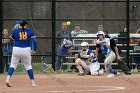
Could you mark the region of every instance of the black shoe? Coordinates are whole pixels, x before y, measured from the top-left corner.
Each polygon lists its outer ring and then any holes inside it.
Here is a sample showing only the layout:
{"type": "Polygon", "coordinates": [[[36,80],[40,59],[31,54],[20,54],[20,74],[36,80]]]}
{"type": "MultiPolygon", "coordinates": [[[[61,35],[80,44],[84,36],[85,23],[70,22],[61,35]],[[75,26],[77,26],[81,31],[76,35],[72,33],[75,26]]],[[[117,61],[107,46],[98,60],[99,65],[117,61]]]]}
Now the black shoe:
{"type": "Polygon", "coordinates": [[[75,72],[80,72],[77,70],[75,70],[75,72]]]}
{"type": "Polygon", "coordinates": [[[87,72],[86,75],[91,75],[91,72],[87,72]]]}
{"type": "Polygon", "coordinates": [[[85,76],[87,74],[83,73],[79,73],[78,76],[85,76]]]}
{"type": "Polygon", "coordinates": [[[124,72],[126,76],[127,75],[131,75],[131,72],[129,70],[128,72],[124,72]]]}

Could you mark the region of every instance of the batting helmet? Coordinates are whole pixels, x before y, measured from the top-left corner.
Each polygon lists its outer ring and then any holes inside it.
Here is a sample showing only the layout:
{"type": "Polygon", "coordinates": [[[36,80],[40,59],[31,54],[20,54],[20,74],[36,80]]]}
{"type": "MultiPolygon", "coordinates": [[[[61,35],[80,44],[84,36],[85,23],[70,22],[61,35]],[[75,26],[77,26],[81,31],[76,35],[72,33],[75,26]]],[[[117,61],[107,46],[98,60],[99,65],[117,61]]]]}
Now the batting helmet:
{"type": "Polygon", "coordinates": [[[105,33],[102,31],[98,31],[96,34],[96,36],[101,35],[105,36],[105,33]]]}

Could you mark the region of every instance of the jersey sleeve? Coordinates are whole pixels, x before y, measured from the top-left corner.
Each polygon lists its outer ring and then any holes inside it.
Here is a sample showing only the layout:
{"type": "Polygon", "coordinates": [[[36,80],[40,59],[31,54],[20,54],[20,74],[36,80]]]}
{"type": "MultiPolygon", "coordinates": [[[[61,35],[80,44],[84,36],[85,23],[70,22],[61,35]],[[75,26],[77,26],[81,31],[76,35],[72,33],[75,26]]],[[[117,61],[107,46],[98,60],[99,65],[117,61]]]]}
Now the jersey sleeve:
{"type": "Polygon", "coordinates": [[[87,54],[89,55],[94,52],[91,50],[89,50],[87,54]]]}
{"type": "Polygon", "coordinates": [[[31,38],[30,44],[31,50],[32,50],[36,51],[37,49],[37,39],[35,38],[31,38]]]}
{"type": "Polygon", "coordinates": [[[63,42],[64,45],[66,45],[68,40],[64,39],[63,42]]]}
{"type": "Polygon", "coordinates": [[[78,58],[80,58],[81,57],[79,52],[78,54],[78,58]]]}
{"type": "Polygon", "coordinates": [[[30,37],[31,35],[31,38],[37,37],[36,36],[32,29],[30,29],[31,33],[30,37]]]}
{"type": "Polygon", "coordinates": [[[110,39],[109,38],[105,38],[105,42],[109,45],[110,45],[110,39]]]}

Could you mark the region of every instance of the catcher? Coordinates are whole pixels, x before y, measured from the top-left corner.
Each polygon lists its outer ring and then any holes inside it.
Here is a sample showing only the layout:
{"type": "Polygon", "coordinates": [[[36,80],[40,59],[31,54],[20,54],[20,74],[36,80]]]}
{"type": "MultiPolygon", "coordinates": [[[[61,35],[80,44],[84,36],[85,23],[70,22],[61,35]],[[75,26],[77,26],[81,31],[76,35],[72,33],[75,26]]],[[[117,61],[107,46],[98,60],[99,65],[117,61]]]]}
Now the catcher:
{"type": "Polygon", "coordinates": [[[91,75],[95,76],[99,75],[103,75],[104,71],[103,70],[99,70],[100,68],[100,64],[98,62],[97,58],[93,53],[93,51],[88,48],[89,44],[86,42],[82,42],[81,44],[81,48],[82,48],[81,52],[80,52],[77,54],[75,54],[75,59],[76,61],[75,62],[78,69],[80,73],[79,74],[80,76],[87,75],[85,74],[90,72],[91,75]]]}

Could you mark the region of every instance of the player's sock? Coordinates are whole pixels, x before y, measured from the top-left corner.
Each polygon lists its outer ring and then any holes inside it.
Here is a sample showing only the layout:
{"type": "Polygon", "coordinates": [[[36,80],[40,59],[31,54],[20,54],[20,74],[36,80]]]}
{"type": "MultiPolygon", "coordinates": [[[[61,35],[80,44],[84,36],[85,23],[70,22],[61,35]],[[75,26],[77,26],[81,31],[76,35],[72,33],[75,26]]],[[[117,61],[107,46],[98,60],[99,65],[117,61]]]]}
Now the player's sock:
{"type": "Polygon", "coordinates": [[[32,84],[33,87],[37,86],[34,80],[31,80],[32,84]]]}
{"type": "Polygon", "coordinates": [[[12,76],[13,72],[14,72],[14,68],[12,67],[11,66],[8,70],[8,75],[11,76],[12,76]]]}
{"type": "Polygon", "coordinates": [[[109,72],[110,74],[114,74],[114,70],[111,68],[110,67],[109,72]]]}
{"type": "Polygon", "coordinates": [[[109,73],[116,75],[117,73],[117,71],[111,68],[109,71],[109,73]]]}
{"type": "MultiPolygon", "coordinates": [[[[6,83],[8,83],[14,71],[14,68],[10,67],[8,70],[6,81],[6,83]]],[[[9,84],[9,86],[10,86],[10,85],[9,84]]]]}
{"type": "Polygon", "coordinates": [[[7,75],[6,81],[9,81],[11,77],[10,75],[7,75]]]}
{"type": "Polygon", "coordinates": [[[34,77],[33,70],[31,69],[27,71],[29,76],[31,80],[34,80],[34,77]]]}

